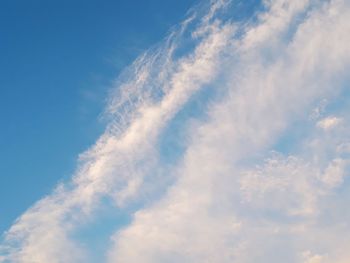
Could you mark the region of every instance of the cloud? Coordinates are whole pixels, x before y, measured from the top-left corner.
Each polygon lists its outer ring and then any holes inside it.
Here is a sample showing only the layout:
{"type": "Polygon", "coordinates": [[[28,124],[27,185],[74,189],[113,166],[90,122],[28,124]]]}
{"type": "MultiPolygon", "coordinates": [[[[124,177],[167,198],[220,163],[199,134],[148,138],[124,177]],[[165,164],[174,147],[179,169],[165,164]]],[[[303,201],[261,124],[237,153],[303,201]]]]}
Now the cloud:
{"type": "Polygon", "coordinates": [[[319,255],[311,255],[313,254],[309,251],[304,251],[302,255],[303,255],[304,263],[320,263],[322,262],[324,257],[319,255]]]}
{"type": "MultiPolygon", "coordinates": [[[[318,120],[324,114],[331,116],[347,116],[337,112],[333,115],[328,114],[324,101],[335,101],[345,88],[350,62],[350,5],[343,0],[319,1],[267,0],[251,19],[235,22],[229,14],[234,9],[242,8],[243,3],[232,1],[211,1],[192,10],[189,17],[158,46],[148,51],[120,76],[110,97],[106,112],[110,121],[106,131],[92,148],[81,156],[80,166],[70,182],[59,185],[53,193],[42,199],[21,216],[7,232],[2,247],[2,257],[13,262],[89,262],[88,251],[74,235],[81,224],[88,227],[91,220],[99,220],[98,212],[105,197],[113,202],[112,210],[125,211],[133,218],[127,225],[111,234],[111,245],[105,249],[109,262],[185,262],[346,262],[350,257],[347,252],[350,214],[344,211],[350,197],[348,193],[349,154],[348,118],[328,117],[318,120]],[[165,132],[182,111],[191,110],[192,101],[198,94],[202,94],[201,118],[195,120],[185,114],[181,121],[186,134],[184,151],[171,167],[166,166],[159,157],[161,139],[165,136],[176,136],[179,131],[165,132]],[[287,142],[296,137],[293,152],[280,152],[274,147],[281,142],[287,142]],[[298,126],[302,132],[300,136],[294,136],[293,126],[298,126]],[[319,129],[332,130],[332,137],[319,129]],[[309,117],[313,109],[318,109],[314,118],[309,117]]],[[[338,106],[339,111],[348,112],[349,107],[346,103],[338,106]]]]}
{"type": "Polygon", "coordinates": [[[325,130],[328,130],[333,128],[340,124],[342,120],[341,118],[336,117],[332,116],[334,117],[328,117],[321,120],[317,123],[317,126],[325,130]]]}
{"type": "MultiPolygon", "coordinates": [[[[342,182],[347,169],[343,165],[348,160],[320,158],[324,155],[332,155],[333,141],[328,141],[302,153],[302,149],[311,146],[306,142],[299,142],[300,156],[290,156],[269,159],[259,168],[251,170],[243,165],[256,163],[256,158],[273,149],[273,144],[293,122],[299,120],[305,123],[309,120],[304,114],[318,101],[334,94],[341,86],[333,85],[343,67],[348,66],[348,60],[342,66],[338,64],[349,51],[340,52],[338,39],[343,37],[347,23],[344,19],[349,11],[345,3],[336,2],[320,5],[304,2],[275,1],[270,3],[270,12],[261,16],[257,24],[248,28],[241,38],[232,40],[227,49],[231,51],[223,70],[227,81],[221,91],[226,95],[209,109],[209,121],[199,125],[192,133],[192,140],[188,147],[182,163],[177,171],[178,180],[168,191],[164,198],[153,205],[135,213],[133,224],[114,235],[115,246],[110,253],[110,262],[180,262],[295,262],[302,251],[309,247],[319,249],[308,236],[319,230],[323,235],[320,240],[326,240],[328,234],[317,224],[323,211],[322,203],[342,182]],[[291,37],[291,27],[295,27],[291,37]],[[329,32],[333,27],[333,37],[329,32]]],[[[312,137],[320,142],[317,131],[310,131],[312,137]]],[[[334,245],[327,252],[336,256],[334,245]]]]}
{"type": "Polygon", "coordinates": [[[163,46],[137,60],[125,75],[131,74],[132,78],[127,77],[117,90],[116,99],[111,99],[108,111],[114,118],[106,131],[92,148],[81,156],[81,164],[71,183],[58,186],[55,192],[37,203],[19,218],[6,234],[6,242],[11,245],[2,246],[10,260],[21,262],[32,261],[45,262],[49,260],[59,262],[74,262],[88,260],[81,255],[79,243],[69,238],[72,230],[87,219],[100,203],[101,198],[106,195],[112,197],[118,206],[123,206],[126,201],[137,195],[143,180],[151,168],[155,158],[153,153],[156,140],[165,125],[172,117],[186,102],[190,96],[215,76],[217,59],[227,40],[226,36],[233,28],[229,26],[210,26],[205,23],[200,23],[199,28],[204,32],[208,32],[200,40],[193,52],[174,61],[170,57],[179,36],[183,32],[183,28],[171,34],[163,46]],[[159,77],[157,84],[164,87],[163,91],[147,89],[153,79],[155,72],[159,77]],[[158,62],[163,62],[162,69],[155,66],[158,62]]]}

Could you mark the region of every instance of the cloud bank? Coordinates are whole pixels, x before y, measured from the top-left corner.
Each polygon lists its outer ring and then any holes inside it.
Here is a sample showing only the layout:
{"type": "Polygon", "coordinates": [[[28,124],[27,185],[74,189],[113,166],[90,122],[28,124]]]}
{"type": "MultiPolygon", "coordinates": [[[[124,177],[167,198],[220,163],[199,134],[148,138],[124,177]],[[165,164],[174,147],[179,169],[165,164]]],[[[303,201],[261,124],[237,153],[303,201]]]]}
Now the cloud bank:
{"type": "Polygon", "coordinates": [[[0,249],[0,262],[118,262],[122,263],[157,262],[349,262],[350,214],[346,209],[350,200],[349,187],[350,144],[349,125],[350,95],[348,89],[350,56],[350,2],[343,0],[291,0],[233,1],[220,0],[204,2],[194,7],[183,22],[172,30],[165,40],[142,55],[115,81],[115,88],[111,91],[106,113],[110,121],[106,131],[91,148],[80,156],[80,164],[70,182],[62,183],[49,195],[40,200],[25,212],[4,235],[0,249]],[[96,226],[96,222],[104,223],[104,213],[114,213],[115,219],[107,230],[96,226]],[[100,235],[106,244],[100,256],[90,241],[100,235]],[[83,235],[96,227],[91,238],[83,235]],[[122,225],[120,215],[126,215],[127,220],[122,225]]]}

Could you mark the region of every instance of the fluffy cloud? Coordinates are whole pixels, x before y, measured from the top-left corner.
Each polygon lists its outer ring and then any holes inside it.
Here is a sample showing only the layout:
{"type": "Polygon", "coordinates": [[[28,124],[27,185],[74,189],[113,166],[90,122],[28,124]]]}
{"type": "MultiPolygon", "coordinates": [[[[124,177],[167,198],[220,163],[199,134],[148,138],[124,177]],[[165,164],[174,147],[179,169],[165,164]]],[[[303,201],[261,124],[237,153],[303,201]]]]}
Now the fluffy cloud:
{"type": "Polygon", "coordinates": [[[317,126],[325,130],[328,130],[333,128],[341,123],[341,119],[337,117],[328,117],[321,120],[317,123],[317,126]]]}
{"type": "MultiPolygon", "coordinates": [[[[337,145],[333,140],[324,141],[315,129],[304,137],[318,141],[318,146],[299,140],[300,153],[296,156],[273,156],[254,169],[248,167],[259,164],[268,151],[273,150],[273,145],[288,129],[295,121],[308,122],[305,112],[311,110],[313,104],[333,94],[343,86],[333,84],[341,78],[346,78],[342,67],[348,67],[349,51],[339,39],[344,37],[349,23],[345,17],[349,14],[348,6],[343,2],[320,3],[275,1],[267,4],[270,11],[261,15],[258,23],[248,28],[241,38],[233,39],[228,48],[232,59],[225,60],[223,77],[228,80],[221,89],[226,95],[209,109],[209,121],[198,125],[192,133],[192,138],[180,167],[177,171],[178,181],[171,187],[161,201],[135,213],[133,224],[115,235],[115,247],[110,253],[110,262],[235,262],[315,262],[327,259],[317,254],[306,254],[302,251],[317,250],[329,254],[328,263],[337,257],[336,243],[341,244],[342,240],[333,240],[334,244],[327,247],[327,239],[335,233],[338,226],[322,231],[322,215],[329,207],[324,206],[329,195],[337,195],[335,189],[341,185],[347,172],[347,160],[332,156],[337,145]],[[316,232],[322,232],[320,242],[310,238],[316,232]]],[[[339,136],[339,140],[346,141],[347,137],[339,136]]]]}

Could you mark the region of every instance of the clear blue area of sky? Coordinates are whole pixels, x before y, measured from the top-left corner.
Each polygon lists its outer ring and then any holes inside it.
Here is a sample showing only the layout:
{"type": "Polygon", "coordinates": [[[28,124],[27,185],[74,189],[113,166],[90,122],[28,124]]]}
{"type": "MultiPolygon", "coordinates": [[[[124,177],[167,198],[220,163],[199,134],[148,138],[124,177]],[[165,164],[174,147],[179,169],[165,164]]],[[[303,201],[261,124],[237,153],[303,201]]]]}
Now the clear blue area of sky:
{"type": "Polygon", "coordinates": [[[29,0],[0,0],[0,166],[0,233],[7,229],[13,220],[38,199],[49,193],[59,180],[69,178],[75,169],[76,159],[79,153],[87,149],[103,131],[103,124],[97,120],[103,109],[107,91],[111,82],[125,66],[129,64],[144,50],[163,38],[171,26],[180,21],[188,9],[198,1],[192,0],[29,0]]]}

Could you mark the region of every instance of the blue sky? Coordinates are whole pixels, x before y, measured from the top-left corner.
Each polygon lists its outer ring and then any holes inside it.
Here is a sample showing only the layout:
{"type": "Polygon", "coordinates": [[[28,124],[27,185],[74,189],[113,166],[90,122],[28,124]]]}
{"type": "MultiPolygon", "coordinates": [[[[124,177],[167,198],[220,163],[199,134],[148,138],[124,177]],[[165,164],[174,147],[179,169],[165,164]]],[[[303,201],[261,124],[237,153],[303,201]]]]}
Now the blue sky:
{"type": "Polygon", "coordinates": [[[146,1],[81,1],[5,1],[1,3],[1,52],[1,115],[2,119],[0,177],[0,262],[73,263],[115,262],[128,263],[199,262],[242,263],[347,263],[350,259],[350,213],[348,206],[350,199],[350,101],[348,88],[350,64],[350,3],[345,0],[249,0],[157,1],[146,1]]]}
{"type": "Polygon", "coordinates": [[[49,193],[58,181],[69,178],[75,169],[78,154],[90,147],[105,128],[103,122],[98,120],[105,104],[106,95],[111,83],[125,66],[129,64],[143,51],[158,42],[167,34],[171,26],[181,21],[195,1],[182,0],[178,1],[125,1],[121,0],[113,1],[107,0],[102,4],[96,0],[80,1],[43,1],[5,0],[0,2],[0,33],[1,37],[0,50],[0,85],[1,89],[0,104],[0,117],[3,122],[0,139],[0,173],[1,177],[0,190],[0,232],[4,231],[16,217],[35,201],[45,194],[49,193]]]}

